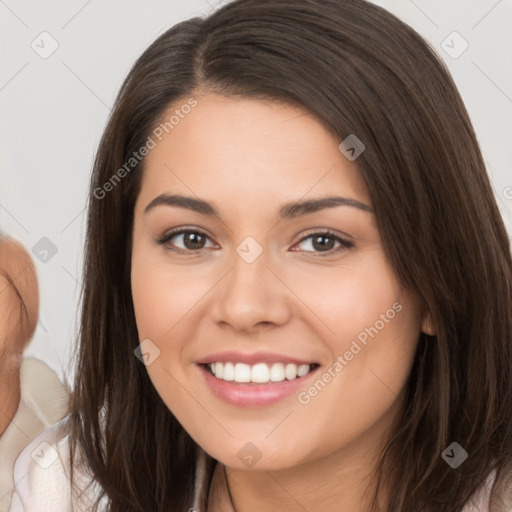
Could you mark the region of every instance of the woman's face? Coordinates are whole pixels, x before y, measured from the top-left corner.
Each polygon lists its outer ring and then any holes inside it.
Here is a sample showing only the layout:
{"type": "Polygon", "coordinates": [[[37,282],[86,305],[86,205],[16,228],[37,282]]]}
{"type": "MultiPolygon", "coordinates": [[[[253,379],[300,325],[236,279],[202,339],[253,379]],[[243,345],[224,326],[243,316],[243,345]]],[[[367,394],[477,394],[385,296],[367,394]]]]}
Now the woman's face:
{"type": "MultiPolygon", "coordinates": [[[[160,396],[185,429],[210,455],[232,468],[276,469],[290,467],[339,452],[383,434],[398,411],[400,397],[411,367],[420,329],[429,329],[414,296],[401,288],[384,252],[370,201],[355,161],[349,161],[338,148],[340,141],[310,114],[289,106],[249,99],[230,99],[213,94],[196,97],[198,103],[179,119],[148,154],[140,192],[135,207],[132,267],[132,292],[139,335],[149,375],[160,396]],[[341,198],[321,204],[327,198],[341,198]]],[[[186,103],[186,99],[170,108],[169,115],[186,103]]]]}

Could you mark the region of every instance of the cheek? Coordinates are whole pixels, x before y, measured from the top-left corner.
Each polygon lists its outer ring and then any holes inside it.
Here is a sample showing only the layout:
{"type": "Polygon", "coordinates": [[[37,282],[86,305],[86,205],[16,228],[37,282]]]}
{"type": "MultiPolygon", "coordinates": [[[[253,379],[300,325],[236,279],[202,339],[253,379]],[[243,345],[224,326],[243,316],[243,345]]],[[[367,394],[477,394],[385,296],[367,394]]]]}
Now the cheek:
{"type": "Polygon", "coordinates": [[[339,385],[338,392],[343,395],[341,400],[353,398],[355,404],[360,400],[372,402],[372,386],[382,380],[380,386],[394,390],[399,394],[413,358],[420,330],[420,317],[414,296],[402,289],[393,270],[385,259],[381,251],[376,252],[356,268],[344,268],[338,278],[307,280],[302,291],[304,297],[308,287],[310,303],[321,322],[317,321],[318,331],[324,334],[323,341],[329,348],[334,360],[341,356],[343,366],[339,379],[334,378],[333,390],[339,385]]]}
{"type": "Polygon", "coordinates": [[[292,444],[303,442],[303,438],[312,439],[324,436],[321,448],[313,442],[309,447],[318,455],[322,449],[326,453],[352,440],[385,417],[394,408],[407,380],[415,352],[420,329],[420,318],[414,297],[400,288],[393,271],[382,258],[374,258],[371,265],[361,268],[345,268],[338,274],[323,277],[318,274],[297,281],[294,290],[315,313],[310,319],[308,327],[329,350],[331,357],[315,380],[297,394],[296,419],[303,418],[301,431],[290,428],[286,434],[292,444]]]}
{"type": "Polygon", "coordinates": [[[397,326],[406,315],[398,315],[396,309],[401,309],[394,304],[403,296],[407,301],[393,271],[385,259],[381,250],[373,250],[335,267],[318,267],[313,270],[304,267],[292,268],[285,271],[284,280],[292,286],[294,292],[301,300],[306,308],[315,314],[309,316],[308,324],[315,325],[316,334],[321,334],[325,341],[334,352],[342,353],[349,348],[352,340],[361,334],[360,338],[364,339],[365,329],[372,327],[377,322],[378,331],[384,331],[381,316],[394,320],[385,324],[387,334],[392,330],[391,325],[397,326]]]}
{"type": "Polygon", "coordinates": [[[187,328],[190,329],[190,319],[187,315],[198,298],[200,292],[195,284],[196,280],[187,279],[186,272],[174,269],[169,265],[161,262],[164,258],[155,257],[155,252],[135,245],[132,256],[131,282],[133,303],[138,333],[140,342],[147,339],[151,340],[149,351],[154,356],[147,368],[148,374],[155,388],[171,411],[187,411],[190,407],[189,398],[178,382],[184,382],[183,370],[184,366],[184,355],[187,345],[187,328]]]}
{"type": "Polygon", "coordinates": [[[190,378],[191,365],[190,342],[196,336],[198,325],[197,311],[201,308],[202,301],[214,284],[212,280],[212,272],[198,265],[191,269],[189,265],[171,265],[162,251],[136,244],[133,251],[131,275],[132,297],[140,343],[148,338],[157,348],[152,349],[157,356],[147,367],[148,373],[156,389],[169,408],[174,412],[185,404],[190,408],[189,397],[180,384],[190,378]]]}
{"type": "Polygon", "coordinates": [[[132,296],[137,324],[140,338],[161,339],[166,337],[178,322],[184,318],[205,291],[205,281],[200,278],[195,271],[191,272],[165,263],[165,258],[155,258],[155,254],[150,254],[142,249],[133,251],[131,276],[132,296]]]}

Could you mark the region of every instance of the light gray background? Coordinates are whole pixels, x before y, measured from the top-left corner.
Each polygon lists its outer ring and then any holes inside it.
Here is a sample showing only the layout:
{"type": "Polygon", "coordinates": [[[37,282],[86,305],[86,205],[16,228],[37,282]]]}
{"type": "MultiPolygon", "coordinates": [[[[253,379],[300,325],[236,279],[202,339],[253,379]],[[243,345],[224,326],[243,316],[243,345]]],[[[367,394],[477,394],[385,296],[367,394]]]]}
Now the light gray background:
{"type": "MultiPolygon", "coordinates": [[[[30,251],[41,238],[48,237],[59,251],[45,263],[35,257],[41,290],[41,319],[27,353],[44,360],[63,377],[68,368],[70,355],[76,336],[85,222],[85,203],[93,157],[117,91],[133,62],[155,38],[175,23],[191,17],[206,14],[227,1],[87,0],[46,1],[32,0],[0,0],[1,65],[0,70],[0,114],[2,121],[0,164],[0,226],[4,232],[20,240],[30,251]],[[59,46],[47,59],[39,55],[52,49],[52,43],[59,46]]],[[[512,43],[512,0],[383,0],[375,2],[391,11],[427,38],[447,63],[470,113],[508,230],[512,232],[512,43]],[[459,56],[465,45],[470,46],[459,56]]]]}

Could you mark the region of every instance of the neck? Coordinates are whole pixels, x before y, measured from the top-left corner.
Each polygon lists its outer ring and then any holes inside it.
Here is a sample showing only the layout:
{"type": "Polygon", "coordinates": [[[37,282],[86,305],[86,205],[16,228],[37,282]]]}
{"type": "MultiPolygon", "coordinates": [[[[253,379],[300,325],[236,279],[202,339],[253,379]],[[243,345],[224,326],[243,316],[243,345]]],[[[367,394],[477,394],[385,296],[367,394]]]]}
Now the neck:
{"type": "MultiPolygon", "coordinates": [[[[275,470],[247,471],[225,467],[227,485],[219,492],[224,495],[221,503],[230,503],[233,512],[270,512],[316,510],[327,512],[365,512],[369,510],[375,487],[372,477],[382,450],[391,433],[394,415],[381,419],[384,423],[376,424],[349,445],[343,447],[324,457],[290,468],[275,470]]],[[[386,510],[388,492],[385,488],[380,491],[378,499],[378,510],[386,510]]]]}
{"type": "Polygon", "coordinates": [[[20,370],[18,365],[4,364],[0,363],[0,435],[3,434],[13,419],[15,415],[19,405],[21,393],[20,384],[20,370]]]}

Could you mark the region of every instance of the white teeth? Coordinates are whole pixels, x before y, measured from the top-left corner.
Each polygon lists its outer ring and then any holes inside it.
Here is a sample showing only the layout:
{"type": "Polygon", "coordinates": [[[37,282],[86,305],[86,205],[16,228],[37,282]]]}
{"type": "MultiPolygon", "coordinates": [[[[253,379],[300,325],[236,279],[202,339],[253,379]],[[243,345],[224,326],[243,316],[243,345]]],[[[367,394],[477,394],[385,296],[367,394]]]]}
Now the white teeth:
{"type": "Polygon", "coordinates": [[[260,363],[253,366],[251,370],[251,382],[263,383],[268,382],[270,377],[270,371],[268,366],[264,363],[260,363]]]}
{"type": "Polygon", "coordinates": [[[214,372],[215,376],[219,378],[223,378],[223,367],[222,363],[215,363],[214,366],[214,372]]]}
{"type": "Polygon", "coordinates": [[[298,365],[291,363],[286,364],[280,363],[273,363],[270,367],[265,363],[258,363],[252,366],[244,363],[238,363],[234,364],[230,362],[223,363],[221,362],[215,362],[208,365],[215,377],[227,381],[233,381],[243,383],[253,382],[258,383],[279,382],[286,380],[293,380],[298,377],[302,377],[309,373],[312,366],[308,364],[298,365]]]}
{"type": "Polygon", "coordinates": [[[279,382],[284,380],[285,378],[285,372],[284,365],[280,363],[275,363],[271,366],[270,371],[270,380],[273,382],[279,382]]]}
{"type": "Polygon", "coordinates": [[[285,368],[285,375],[288,380],[292,380],[296,378],[297,376],[297,365],[293,364],[287,364],[285,368]]]}
{"type": "Polygon", "coordinates": [[[251,368],[248,364],[240,363],[236,363],[234,371],[234,380],[237,382],[250,382],[251,380],[251,368]]]}
{"type": "Polygon", "coordinates": [[[297,376],[300,377],[301,377],[309,373],[309,365],[306,364],[298,366],[297,372],[297,376]]]}
{"type": "Polygon", "coordinates": [[[222,368],[221,373],[222,373],[222,377],[218,377],[228,381],[233,381],[234,379],[234,366],[233,364],[228,362],[229,363],[222,364],[224,363],[215,363],[215,367],[217,368],[217,364],[221,365],[222,368]]]}

